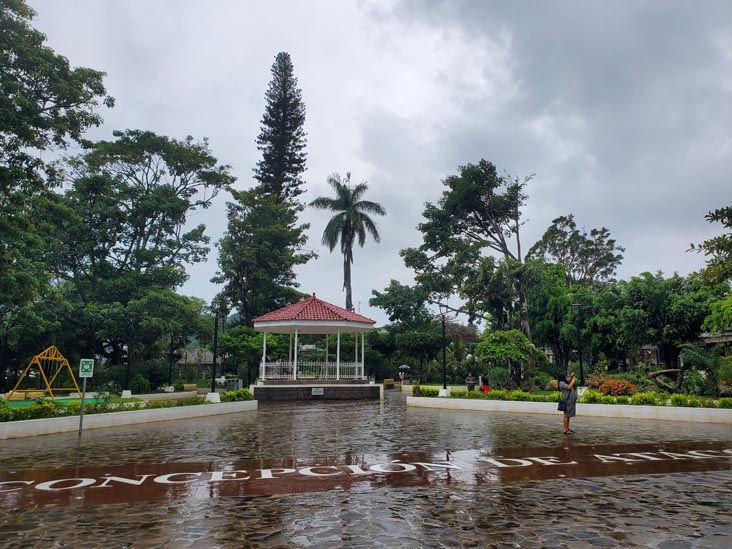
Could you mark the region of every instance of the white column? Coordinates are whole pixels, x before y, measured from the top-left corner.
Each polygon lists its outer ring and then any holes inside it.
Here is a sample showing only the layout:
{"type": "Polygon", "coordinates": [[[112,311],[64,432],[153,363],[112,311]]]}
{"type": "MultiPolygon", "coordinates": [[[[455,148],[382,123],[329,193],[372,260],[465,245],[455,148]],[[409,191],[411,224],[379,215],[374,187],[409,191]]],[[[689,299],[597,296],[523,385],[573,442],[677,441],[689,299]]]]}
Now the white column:
{"type": "Polygon", "coordinates": [[[261,374],[260,378],[263,382],[265,378],[266,360],[266,349],[267,337],[267,333],[265,330],[263,333],[263,350],[261,370],[261,374]]]}
{"type": "Polygon", "coordinates": [[[289,341],[288,356],[288,360],[291,364],[293,359],[292,354],[292,345],[293,333],[289,334],[289,341]]]}
{"type": "Polygon", "coordinates": [[[339,380],[340,378],[340,330],[338,330],[337,335],[337,348],[336,369],[336,379],[339,380]]]}
{"type": "Polygon", "coordinates": [[[299,329],[295,328],[294,341],[294,352],[293,375],[293,380],[297,380],[297,366],[298,344],[298,330],[299,329]]]}
{"type": "Polygon", "coordinates": [[[361,380],[365,379],[365,332],[361,334],[361,340],[362,338],[361,345],[362,343],[361,352],[361,380]]]}

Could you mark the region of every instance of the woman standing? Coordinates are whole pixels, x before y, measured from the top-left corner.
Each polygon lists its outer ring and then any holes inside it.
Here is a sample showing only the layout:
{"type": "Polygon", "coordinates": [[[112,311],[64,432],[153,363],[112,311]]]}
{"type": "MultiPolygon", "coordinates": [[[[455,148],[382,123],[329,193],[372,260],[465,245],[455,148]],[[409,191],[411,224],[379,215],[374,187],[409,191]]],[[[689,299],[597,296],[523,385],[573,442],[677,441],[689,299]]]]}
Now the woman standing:
{"type": "Polygon", "coordinates": [[[564,435],[570,435],[574,433],[574,431],[570,429],[570,418],[576,416],[576,404],[577,396],[574,388],[576,381],[576,376],[574,372],[569,374],[569,380],[564,374],[560,374],[558,386],[561,392],[561,398],[566,401],[566,406],[563,419],[564,431],[564,435]]]}

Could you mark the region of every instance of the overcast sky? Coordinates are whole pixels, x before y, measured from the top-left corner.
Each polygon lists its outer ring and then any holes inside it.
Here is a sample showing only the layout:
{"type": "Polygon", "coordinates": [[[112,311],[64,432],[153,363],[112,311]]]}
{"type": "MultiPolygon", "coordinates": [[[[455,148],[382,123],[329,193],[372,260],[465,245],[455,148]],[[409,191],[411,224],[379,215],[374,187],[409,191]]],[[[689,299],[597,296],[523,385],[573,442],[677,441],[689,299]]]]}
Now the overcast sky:
{"type": "MultiPolygon", "coordinates": [[[[278,51],[289,51],[307,110],[307,201],[332,193],[325,180],[333,171],[369,183],[368,199],[381,203],[389,215],[376,219],[383,242],[354,250],[353,285],[355,308],[381,325],[387,321],[384,313],[367,305],[373,289],[383,290],[392,278],[411,284],[413,274],[404,268],[398,250],[422,243],[417,228],[425,201],[435,202],[443,191],[442,180],[465,164],[489,159],[502,172],[522,177],[533,173],[522,239],[527,250],[558,216],[572,213],[582,229],[605,227],[627,252],[617,276],[626,279],[645,271],[687,274],[704,266],[704,257],[685,250],[722,230],[703,219],[707,211],[732,204],[732,1],[640,1],[490,2],[486,1],[362,0],[241,2],[237,0],[29,0],[38,15],[33,24],[48,36],[48,45],[77,65],[105,71],[108,92],[117,99],[115,108],[101,111],[106,123],[89,133],[93,139],[110,139],[113,129],[145,129],[176,138],[209,138],[213,155],[232,168],[239,189],[252,186],[252,170],[260,157],[256,146],[272,64],[278,51]]],[[[301,219],[311,223],[309,246],[321,255],[298,270],[301,290],[344,307],[341,255],[319,245],[328,212],[308,209],[301,219]]],[[[181,292],[210,300],[218,289],[208,281],[218,268],[213,245],[208,263],[189,267],[190,279],[181,292]]],[[[231,198],[222,193],[213,207],[190,221],[206,224],[213,244],[226,230],[225,202],[231,198]]]]}

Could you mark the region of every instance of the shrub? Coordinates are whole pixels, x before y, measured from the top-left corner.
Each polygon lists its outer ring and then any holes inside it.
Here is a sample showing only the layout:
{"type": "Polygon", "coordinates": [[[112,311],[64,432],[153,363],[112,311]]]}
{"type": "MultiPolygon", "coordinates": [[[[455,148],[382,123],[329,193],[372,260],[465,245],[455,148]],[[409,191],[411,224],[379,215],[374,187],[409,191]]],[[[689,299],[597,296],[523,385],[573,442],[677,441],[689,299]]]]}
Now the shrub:
{"type": "Polygon", "coordinates": [[[19,420],[42,419],[57,417],[63,415],[61,405],[49,400],[50,401],[38,401],[30,406],[23,408],[17,408],[13,410],[13,420],[19,420]]]}
{"type": "Polygon", "coordinates": [[[588,388],[595,389],[599,389],[602,384],[606,382],[608,378],[598,374],[590,374],[585,379],[585,384],[588,388]]]}
{"type": "Polygon", "coordinates": [[[613,405],[617,403],[616,398],[618,398],[611,395],[603,395],[600,399],[600,403],[603,404],[609,404],[613,405]]]}
{"type": "Polygon", "coordinates": [[[532,401],[532,395],[524,391],[518,390],[513,390],[508,395],[508,399],[514,401],[532,401]]]}
{"type": "Polygon", "coordinates": [[[497,389],[493,390],[487,395],[486,394],[486,398],[492,400],[508,400],[508,391],[505,389],[497,389]]]}
{"type": "Polygon", "coordinates": [[[421,396],[426,397],[437,397],[439,394],[439,389],[425,387],[421,387],[421,396]]]}
{"type": "Polygon", "coordinates": [[[11,408],[7,401],[4,398],[0,398],[0,422],[6,422],[12,420],[13,417],[13,413],[11,408]]]}
{"type": "Polygon", "coordinates": [[[489,369],[489,379],[491,383],[491,387],[499,389],[503,389],[508,387],[510,383],[510,375],[508,369],[503,367],[494,367],[489,369]]]}
{"type": "Polygon", "coordinates": [[[135,394],[142,394],[150,392],[150,382],[144,377],[140,374],[136,374],[130,381],[130,390],[135,394]]]}
{"type": "Polygon", "coordinates": [[[551,378],[551,376],[545,373],[538,373],[531,378],[531,383],[532,389],[536,390],[540,390],[544,389],[552,381],[556,381],[551,378]]]}
{"type": "Polygon", "coordinates": [[[558,391],[558,380],[556,379],[552,379],[545,385],[545,390],[550,391],[558,391]]]}
{"type": "Polygon", "coordinates": [[[241,388],[241,389],[226,392],[221,395],[221,402],[227,402],[248,401],[253,400],[253,396],[248,388],[241,388]]]}
{"type": "Polygon", "coordinates": [[[591,404],[596,403],[602,403],[603,394],[596,390],[591,389],[585,393],[581,400],[583,403],[587,403],[591,404]]]}
{"type": "Polygon", "coordinates": [[[630,404],[631,400],[631,397],[623,395],[615,397],[615,403],[618,404],[630,404]]]}
{"type": "MultiPolygon", "coordinates": [[[[151,400],[146,402],[145,409],[158,409],[172,407],[177,405],[172,399],[166,399],[164,400],[151,400]]],[[[196,397],[191,397],[194,398],[196,397]]]]}
{"type": "Polygon", "coordinates": [[[657,395],[654,393],[649,393],[638,393],[634,394],[631,398],[631,403],[635,405],[649,405],[654,406],[663,403],[659,403],[657,395]]]}
{"type": "Polygon", "coordinates": [[[732,398],[720,398],[718,402],[718,404],[719,408],[732,409],[732,398]]]}
{"type": "MultiPolygon", "coordinates": [[[[180,399],[173,400],[171,407],[172,406],[179,406],[198,405],[207,404],[208,402],[205,397],[201,396],[196,396],[192,397],[188,397],[180,399]]],[[[165,402],[170,402],[169,400],[165,402]]]]}
{"type": "Polygon", "coordinates": [[[636,392],[636,386],[629,382],[624,380],[608,378],[598,387],[599,391],[606,395],[617,396],[623,395],[626,396],[633,396],[636,392]]]}

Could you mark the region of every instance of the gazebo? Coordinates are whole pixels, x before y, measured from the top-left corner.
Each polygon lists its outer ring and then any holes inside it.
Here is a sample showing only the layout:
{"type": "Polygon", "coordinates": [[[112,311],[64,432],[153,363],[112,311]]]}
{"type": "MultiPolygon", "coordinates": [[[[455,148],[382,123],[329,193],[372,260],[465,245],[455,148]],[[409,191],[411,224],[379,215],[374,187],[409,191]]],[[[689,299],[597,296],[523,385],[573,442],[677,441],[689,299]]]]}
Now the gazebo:
{"type": "Polygon", "coordinates": [[[374,320],[319,299],[313,293],[312,297],[269,313],[254,319],[253,326],[255,330],[264,334],[263,354],[260,369],[260,381],[273,380],[365,380],[364,362],[365,332],[373,328],[374,320]],[[302,334],[322,334],[326,336],[324,360],[304,361],[298,360],[298,337],[302,334]],[[267,361],[267,333],[290,334],[288,361],[267,361]],[[345,333],[355,333],[355,355],[353,361],[341,359],[340,336],[345,333]],[[328,336],[332,334],[337,334],[336,357],[335,363],[329,360],[328,336]],[[361,347],[359,355],[358,334],[361,334],[361,347]]]}

